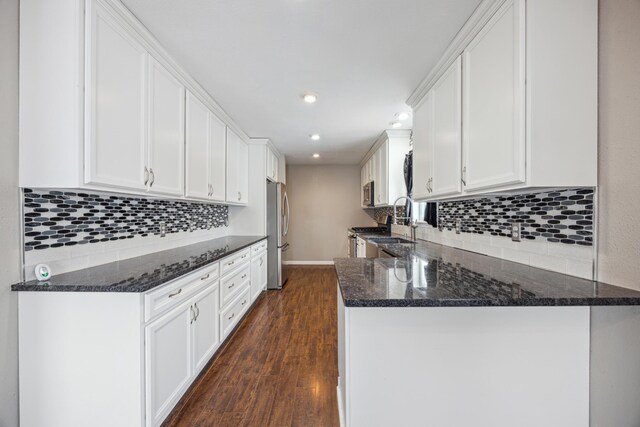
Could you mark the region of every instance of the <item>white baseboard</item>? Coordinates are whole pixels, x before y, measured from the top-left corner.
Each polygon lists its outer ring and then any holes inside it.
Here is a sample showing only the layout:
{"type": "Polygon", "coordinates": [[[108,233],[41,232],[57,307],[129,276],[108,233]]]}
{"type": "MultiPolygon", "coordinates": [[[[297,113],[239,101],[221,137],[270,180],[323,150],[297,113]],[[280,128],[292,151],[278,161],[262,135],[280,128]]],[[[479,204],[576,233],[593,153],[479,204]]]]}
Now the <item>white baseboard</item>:
{"type": "Polygon", "coordinates": [[[283,263],[287,265],[334,265],[334,261],[284,261],[283,263]]]}
{"type": "Polygon", "coordinates": [[[345,416],[342,399],[341,396],[341,391],[340,386],[337,386],[337,401],[338,405],[339,417],[340,427],[345,427],[345,416]]]}

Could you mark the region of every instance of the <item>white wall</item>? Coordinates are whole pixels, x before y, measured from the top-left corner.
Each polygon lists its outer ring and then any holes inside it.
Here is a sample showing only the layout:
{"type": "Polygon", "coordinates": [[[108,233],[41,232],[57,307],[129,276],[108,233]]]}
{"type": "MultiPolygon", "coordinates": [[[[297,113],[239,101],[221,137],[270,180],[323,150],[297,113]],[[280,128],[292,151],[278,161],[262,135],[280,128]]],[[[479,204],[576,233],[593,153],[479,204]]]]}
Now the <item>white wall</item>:
{"type": "Polygon", "coordinates": [[[0,427],[12,427],[18,425],[18,367],[17,316],[17,295],[10,291],[10,285],[20,279],[19,217],[18,168],[18,50],[18,0],[0,0],[0,201],[0,363],[0,427]]]}
{"type": "Polygon", "coordinates": [[[637,74],[640,69],[640,0],[599,0],[599,164],[598,259],[598,279],[604,282],[640,290],[640,222],[639,218],[640,208],[640,79],[637,74]]]}
{"type": "Polygon", "coordinates": [[[376,223],[360,206],[360,167],[356,165],[288,165],[287,170],[287,188],[291,209],[291,219],[289,237],[291,248],[288,252],[288,261],[301,262],[318,261],[331,262],[334,257],[347,257],[347,228],[354,226],[372,226],[376,223]]]}

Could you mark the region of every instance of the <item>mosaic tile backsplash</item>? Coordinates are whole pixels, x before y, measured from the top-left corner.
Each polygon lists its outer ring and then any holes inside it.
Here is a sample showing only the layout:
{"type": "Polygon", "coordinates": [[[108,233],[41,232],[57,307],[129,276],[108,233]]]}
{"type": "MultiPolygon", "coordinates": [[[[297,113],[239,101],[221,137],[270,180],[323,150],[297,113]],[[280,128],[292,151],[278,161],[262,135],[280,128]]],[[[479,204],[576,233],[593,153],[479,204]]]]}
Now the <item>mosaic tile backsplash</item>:
{"type": "Polygon", "coordinates": [[[593,246],[594,206],[594,188],[577,188],[529,194],[491,196],[475,199],[450,202],[442,202],[438,204],[438,217],[439,225],[449,230],[455,230],[455,221],[461,219],[461,232],[510,237],[510,222],[522,222],[522,238],[529,240],[545,240],[549,242],[572,245],[593,246]]]}
{"type": "Polygon", "coordinates": [[[111,194],[107,193],[24,189],[23,195],[25,232],[24,245],[25,251],[89,244],[157,235],[161,234],[161,224],[165,223],[165,233],[169,234],[194,230],[202,230],[228,226],[228,206],[219,205],[111,194]]]}

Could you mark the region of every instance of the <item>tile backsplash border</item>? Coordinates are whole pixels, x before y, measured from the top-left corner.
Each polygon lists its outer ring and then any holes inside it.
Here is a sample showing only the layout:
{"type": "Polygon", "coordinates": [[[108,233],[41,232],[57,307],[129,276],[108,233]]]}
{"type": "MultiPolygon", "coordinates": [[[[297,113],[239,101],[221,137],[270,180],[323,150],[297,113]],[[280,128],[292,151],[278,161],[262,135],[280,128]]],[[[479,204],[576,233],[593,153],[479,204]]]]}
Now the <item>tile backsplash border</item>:
{"type": "Polygon", "coordinates": [[[24,248],[25,252],[88,244],[93,244],[158,235],[210,229],[228,226],[229,216],[228,206],[175,200],[89,191],[35,189],[23,188],[24,248]]]}
{"type": "Polygon", "coordinates": [[[149,197],[97,191],[56,189],[23,189],[21,194],[23,214],[23,258],[24,280],[34,280],[34,266],[43,262],[50,266],[54,274],[58,274],[161,251],[226,236],[229,232],[229,206],[171,199],[154,196],[149,197]],[[161,235],[160,222],[165,222],[165,235],[161,235]],[[40,236],[48,238],[34,239],[40,236]]]}
{"type": "MultiPolygon", "coordinates": [[[[485,195],[464,200],[441,202],[437,205],[440,229],[421,222],[416,231],[416,238],[457,248],[591,280],[595,277],[595,226],[596,222],[595,197],[596,188],[574,188],[509,195],[485,195]],[[523,224],[522,241],[512,242],[508,223],[511,219],[523,224]],[[462,227],[459,234],[455,231],[455,219],[460,219],[462,227]]],[[[392,226],[392,232],[400,234],[410,234],[407,226],[392,226]]]]}

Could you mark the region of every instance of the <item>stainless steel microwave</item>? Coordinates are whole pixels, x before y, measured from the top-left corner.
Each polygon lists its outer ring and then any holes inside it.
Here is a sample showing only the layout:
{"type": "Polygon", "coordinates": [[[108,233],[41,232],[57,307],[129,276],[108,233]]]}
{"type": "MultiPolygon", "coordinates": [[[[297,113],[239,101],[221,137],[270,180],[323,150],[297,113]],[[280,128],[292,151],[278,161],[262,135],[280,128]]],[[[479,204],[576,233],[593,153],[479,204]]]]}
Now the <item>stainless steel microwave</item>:
{"type": "Polygon", "coordinates": [[[366,206],[374,206],[374,181],[371,181],[363,186],[363,205],[366,206]]]}

